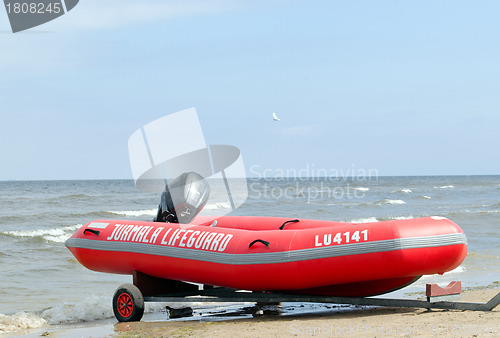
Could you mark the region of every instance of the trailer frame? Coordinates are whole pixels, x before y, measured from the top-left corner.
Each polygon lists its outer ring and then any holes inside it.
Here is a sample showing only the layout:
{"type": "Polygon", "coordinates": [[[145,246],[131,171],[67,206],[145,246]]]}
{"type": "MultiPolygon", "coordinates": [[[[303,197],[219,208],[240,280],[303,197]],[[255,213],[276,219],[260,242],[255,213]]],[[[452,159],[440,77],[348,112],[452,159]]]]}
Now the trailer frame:
{"type": "Polygon", "coordinates": [[[427,300],[365,297],[341,297],[300,294],[289,294],[280,292],[248,291],[208,285],[199,285],[178,281],[156,278],[138,272],[133,274],[133,284],[123,284],[117,290],[113,298],[113,310],[117,319],[122,322],[139,321],[144,314],[144,302],[166,302],[170,303],[203,302],[213,303],[220,302],[229,302],[233,303],[252,302],[259,304],[278,304],[284,302],[316,303],[363,306],[435,309],[477,311],[491,311],[500,304],[500,291],[486,303],[451,301],[461,295],[461,282],[453,282],[447,287],[441,288],[434,284],[427,284],[427,300]]]}

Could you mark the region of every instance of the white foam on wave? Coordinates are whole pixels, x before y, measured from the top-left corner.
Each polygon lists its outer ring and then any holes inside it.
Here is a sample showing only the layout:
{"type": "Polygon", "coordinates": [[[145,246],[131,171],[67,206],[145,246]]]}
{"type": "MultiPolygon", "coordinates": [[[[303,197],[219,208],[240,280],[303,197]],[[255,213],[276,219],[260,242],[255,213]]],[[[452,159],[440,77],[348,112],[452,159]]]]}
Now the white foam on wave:
{"type": "MultiPolygon", "coordinates": [[[[456,274],[466,273],[466,268],[463,266],[461,265],[456,268],[450,271],[446,272],[442,275],[426,275],[422,276],[421,280],[431,279],[437,276],[441,277],[442,276],[446,276],[456,274]]],[[[440,285],[440,283],[437,284],[443,287],[447,285],[440,285]]],[[[457,277],[452,277],[455,278],[457,277]]],[[[447,282],[446,284],[448,284],[447,282]]]]}
{"type": "Polygon", "coordinates": [[[444,276],[452,274],[458,274],[466,272],[465,266],[464,268],[462,265],[461,265],[456,268],[450,271],[446,272],[443,274],[444,276]]]}
{"type": "Polygon", "coordinates": [[[370,188],[364,187],[354,187],[353,189],[356,190],[365,192],[370,190],[368,189],[370,188]]]}
{"type": "MultiPolygon", "coordinates": [[[[81,301],[77,302],[67,302],[48,308],[36,313],[19,312],[13,315],[8,315],[0,314],[0,334],[16,332],[18,335],[21,330],[34,329],[44,327],[50,325],[71,324],[87,322],[91,322],[99,320],[113,318],[114,316],[111,304],[113,299],[108,295],[96,295],[94,294],[81,301]]],[[[149,313],[165,311],[165,305],[173,305],[167,303],[155,302],[155,303],[145,303],[145,313],[149,313]]],[[[199,302],[194,302],[190,303],[175,303],[175,306],[199,306],[203,304],[199,302]]]]}
{"type": "Polygon", "coordinates": [[[412,193],[412,190],[407,188],[406,189],[402,189],[401,192],[406,193],[412,193]]]}
{"type": "Polygon", "coordinates": [[[206,206],[202,209],[208,210],[225,209],[231,209],[231,204],[228,202],[221,202],[217,203],[213,203],[205,205],[206,206]]]}
{"type": "Polygon", "coordinates": [[[14,231],[9,231],[3,232],[3,234],[12,236],[16,237],[31,238],[35,238],[39,237],[49,242],[64,243],[72,234],[76,230],[80,228],[83,225],[81,224],[73,225],[59,228],[41,229],[32,230],[14,231]]]}
{"type": "Polygon", "coordinates": [[[414,217],[410,215],[411,216],[398,216],[390,217],[387,219],[394,220],[402,220],[413,219],[414,217]]]}
{"type": "MultiPolygon", "coordinates": [[[[113,299],[108,295],[96,295],[94,294],[79,302],[68,302],[54,306],[45,310],[40,313],[40,318],[47,323],[52,325],[77,323],[86,322],[90,322],[98,320],[113,318],[114,316],[111,304],[113,299]]],[[[165,306],[171,304],[160,302],[156,302],[152,303],[145,303],[145,313],[149,313],[165,311],[165,306]]],[[[176,303],[175,307],[188,306],[196,306],[203,303],[194,302],[192,303],[176,303]]]]}
{"type": "Polygon", "coordinates": [[[455,187],[452,185],[446,185],[444,186],[438,186],[440,187],[434,186],[435,189],[451,189],[455,187]]]}
{"type": "Polygon", "coordinates": [[[422,195],[424,196],[420,196],[421,198],[426,199],[431,199],[431,197],[426,195],[422,195]]]}
{"type": "Polygon", "coordinates": [[[45,310],[40,314],[41,318],[50,324],[58,324],[95,321],[101,319],[112,318],[113,314],[111,305],[111,300],[109,297],[103,296],[92,295],[81,302],[75,303],[76,302],[71,302],[60,304],[45,310]]]}
{"type": "Polygon", "coordinates": [[[406,204],[406,202],[402,200],[398,200],[386,199],[382,202],[385,204],[392,205],[397,205],[406,204]]]}
{"type": "Polygon", "coordinates": [[[122,215],[132,217],[150,216],[154,216],[153,217],[157,215],[157,210],[155,207],[154,209],[134,210],[130,210],[110,211],[107,212],[118,215],[122,215]]]}
{"type": "Polygon", "coordinates": [[[484,214],[499,213],[500,213],[500,210],[479,210],[481,211],[477,211],[477,213],[484,214]]]}
{"type": "Polygon", "coordinates": [[[29,329],[33,329],[43,327],[47,325],[47,321],[37,315],[24,312],[20,312],[13,315],[8,315],[0,314],[0,334],[12,332],[29,329]]]}
{"type": "Polygon", "coordinates": [[[481,209],[477,210],[463,209],[465,210],[461,210],[460,213],[473,214],[493,214],[500,213],[500,210],[483,210],[481,209]]]}
{"type": "Polygon", "coordinates": [[[377,218],[373,217],[368,217],[370,218],[364,218],[351,220],[351,223],[369,223],[378,222],[377,218]]]}

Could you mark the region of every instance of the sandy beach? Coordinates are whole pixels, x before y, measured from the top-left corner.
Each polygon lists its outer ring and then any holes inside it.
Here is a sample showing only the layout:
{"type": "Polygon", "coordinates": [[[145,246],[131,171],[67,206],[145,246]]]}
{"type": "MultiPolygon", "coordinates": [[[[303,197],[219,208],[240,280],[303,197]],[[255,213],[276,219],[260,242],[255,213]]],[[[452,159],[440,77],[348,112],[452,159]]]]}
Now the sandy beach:
{"type": "MultiPolygon", "coordinates": [[[[299,313],[281,316],[273,315],[256,316],[251,318],[215,321],[147,321],[89,326],[67,327],[33,333],[30,336],[39,336],[68,337],[72,336],[91,337],[164,337],[256,337],[339,336],[362,337],[433,337],[438,335],[453,337],[491,337],[500,335],[500,306],[489,312],[449,310],[436,310],[392,308],[364,308],[340,312],[330,309],[317,313],[299,313]]],[[[460,301],[475,302],[486,302],[499,292],[499,288],[464,291],[460,301]]]]}

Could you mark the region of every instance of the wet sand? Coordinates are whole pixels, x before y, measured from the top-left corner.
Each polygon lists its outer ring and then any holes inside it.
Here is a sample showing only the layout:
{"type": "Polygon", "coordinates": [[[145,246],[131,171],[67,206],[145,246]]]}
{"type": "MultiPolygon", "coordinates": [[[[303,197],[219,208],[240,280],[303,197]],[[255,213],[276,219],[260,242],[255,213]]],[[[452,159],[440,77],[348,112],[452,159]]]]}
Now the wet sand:
{"type": "MultiPolygon", "coordinates": [[[[480,336],[500,336],[500,306],[489,312],[450,310],[436,310],[428,311],[423,309],[379,308],[363,308],[344,312],[327,311],[311,314],[295,314],[283,316],[259,316],[251,318],[213,322],[191,321],[166,321],[123,323],[115,324],[113,336],[124,337],[160,337],[164,336],[177,337],[275,337],[298,336],[331,336],[376,337],[390,336],[401,337],[431,337],[438,336],[463,337],[480,336]]],[[[498,293],[500,289],[496,288],[464,292],[460,301],[479,302],[486,302],[498,293]]],[[[105,330],[100,332],[107,336],[110,332],[105,330]]],[[[95,329],[88,334],[95,336],[95,329]]],[[[79,331],[79,336],[85,331],[79,331]]]]}

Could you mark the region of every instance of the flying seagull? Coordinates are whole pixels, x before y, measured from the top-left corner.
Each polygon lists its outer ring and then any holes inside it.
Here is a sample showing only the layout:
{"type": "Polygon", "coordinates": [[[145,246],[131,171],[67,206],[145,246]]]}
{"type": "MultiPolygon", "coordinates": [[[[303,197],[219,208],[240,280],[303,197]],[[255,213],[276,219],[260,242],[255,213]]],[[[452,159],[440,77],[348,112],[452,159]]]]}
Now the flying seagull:
{"type": "Polygon", "coordinates": [[[273,120],[276,121],[280,121],[280,120],[274,112],[273,113],[273,120]]]}

